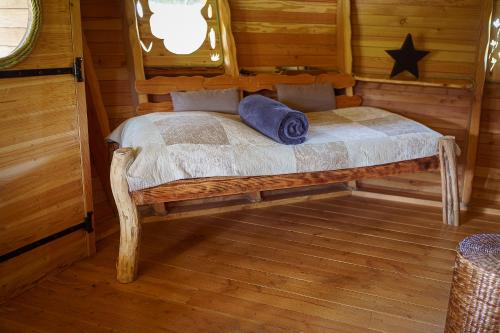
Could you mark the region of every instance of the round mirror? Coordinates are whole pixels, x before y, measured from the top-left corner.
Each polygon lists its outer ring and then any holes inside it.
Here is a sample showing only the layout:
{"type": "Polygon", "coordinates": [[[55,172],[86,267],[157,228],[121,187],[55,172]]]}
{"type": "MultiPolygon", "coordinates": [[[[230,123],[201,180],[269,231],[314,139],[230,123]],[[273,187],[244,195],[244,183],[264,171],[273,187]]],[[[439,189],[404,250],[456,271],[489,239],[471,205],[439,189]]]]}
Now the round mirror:
{"type": "Polygon", "coordinates": [[[6,1],[0,0],[0,69],[7,68],[13,66],[21,61],[31,52],[34,45],[40,29],[41,11],[41,7],[40,0],[14,0],[6,1]]]}

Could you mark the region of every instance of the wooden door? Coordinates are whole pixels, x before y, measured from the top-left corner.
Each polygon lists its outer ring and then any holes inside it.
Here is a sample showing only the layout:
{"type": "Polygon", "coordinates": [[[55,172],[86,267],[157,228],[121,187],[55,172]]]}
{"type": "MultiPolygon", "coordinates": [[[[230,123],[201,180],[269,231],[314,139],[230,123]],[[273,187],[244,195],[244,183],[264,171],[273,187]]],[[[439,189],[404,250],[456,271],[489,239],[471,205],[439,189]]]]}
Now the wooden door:
{"type": "MultiPolygon", "coordinates": [[[[87,212],[92,211],[84,83],[78,82],[73,74],[63,74],[0,79],[0,255],[4,255],[81,223],[87,212]]],[[[79,0],[42,0],[42,27],[37,43],[32,53],[22,62],[9,70],[67,68],[73,66],[76,57],[82,56],[79,0]]],[[[90,254],[94,251],[93,235],[83,230],[78,230],[42,246],[37,247],[0,263],[0,299],[29,287],[31,283],[55,268],[61,267],[90,254]]]]}

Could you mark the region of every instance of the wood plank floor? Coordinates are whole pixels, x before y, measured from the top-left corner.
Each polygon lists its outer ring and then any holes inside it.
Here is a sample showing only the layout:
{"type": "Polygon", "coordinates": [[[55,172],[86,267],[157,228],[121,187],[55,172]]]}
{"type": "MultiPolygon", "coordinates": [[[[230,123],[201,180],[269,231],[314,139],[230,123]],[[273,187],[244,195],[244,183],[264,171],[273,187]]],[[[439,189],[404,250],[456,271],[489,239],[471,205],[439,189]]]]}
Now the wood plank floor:
{"type": "Polygon", "coordinates": [[[75,264],[68,269],[43,281],[36,287],[0,307],[0,332],[291,332],[443,332],[456,244],[467,235],[482,232],[500,232],[499,216],[469,215],[462,227],[456,228],[441,225],[440,209],[355,197],[346,197],[265,208],[145,225],[144,229],[139,278],[135,283],[125,285],[115,282],[115,264],[118,237],[114,235],[100,242],[96,256],[75,264]]]}

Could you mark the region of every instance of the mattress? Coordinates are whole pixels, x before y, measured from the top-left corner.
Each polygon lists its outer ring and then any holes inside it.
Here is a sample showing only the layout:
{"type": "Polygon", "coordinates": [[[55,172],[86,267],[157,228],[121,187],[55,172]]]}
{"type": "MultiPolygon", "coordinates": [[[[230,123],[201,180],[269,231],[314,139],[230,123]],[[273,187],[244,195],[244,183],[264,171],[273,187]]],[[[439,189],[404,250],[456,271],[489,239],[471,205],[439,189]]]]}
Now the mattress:
{"type": "Polygon", "coordinates": [[[238,115],[199,111],[183,112],[154,113],[132,118],[121,124],[108,138],[123,147],[131,147],[135,149],[136,158],[127,171],[127,178],[130,191],[136,191],[183,179],[222,176],[258,176],[333,170],[377,165],[431,156],[437,154],[439,139],[442,135],[417,122],[381,109],[370,107],[353,107],[320,112],[306,113],[310,124],[307,140],[302,145],[288,146],[277,143],[242,123],[238,115]]]}

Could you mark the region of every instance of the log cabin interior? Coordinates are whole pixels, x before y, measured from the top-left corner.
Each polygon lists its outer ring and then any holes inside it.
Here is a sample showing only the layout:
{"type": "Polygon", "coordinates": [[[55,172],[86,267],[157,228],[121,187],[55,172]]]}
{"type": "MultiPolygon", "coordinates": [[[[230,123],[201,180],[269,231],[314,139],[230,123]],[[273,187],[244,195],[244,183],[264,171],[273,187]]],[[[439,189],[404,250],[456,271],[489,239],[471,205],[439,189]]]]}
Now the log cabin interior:
{"type": "Polygon", "coordinates": [[[0,332],[500,332],[500,63],[500,0],[0,0],[0,332]]]}

